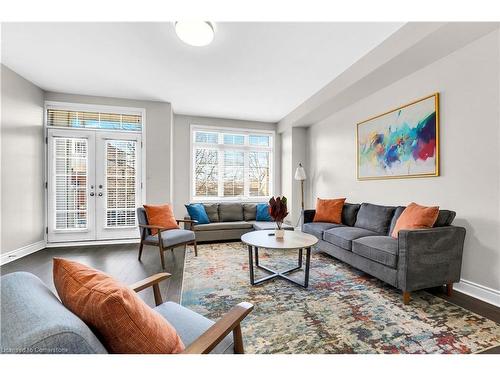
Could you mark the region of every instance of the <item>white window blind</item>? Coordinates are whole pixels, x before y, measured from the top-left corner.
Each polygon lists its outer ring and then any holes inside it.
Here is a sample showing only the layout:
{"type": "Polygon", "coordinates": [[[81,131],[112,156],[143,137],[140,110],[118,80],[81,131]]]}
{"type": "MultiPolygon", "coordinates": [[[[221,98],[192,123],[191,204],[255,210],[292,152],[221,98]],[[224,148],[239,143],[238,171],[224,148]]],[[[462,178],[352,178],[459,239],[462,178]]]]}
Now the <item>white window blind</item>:
{"type": "Polygon", "coordinates": [[[273,134],[269,132],[261,132],[249,130],[235,131],[198,127],[192,127],[192,190],[192,195],[194,199],[251,199],[266,198],[272,195],[272,174],[273,134]]]}
{"type": "Polygon", "coordinates": [[[55,138],[55,198],[56,202],[55,207],[55,229],[62,230],[87,229],[87,189],[88,167],[88,148],[87,139],[71,138],[55,138]]]}
{"type": "Polygon", "coordinates": [[[105,113],[101,112],[95,112],[77,111],[61,109],[57,109],[47,108],[47,125],[55,127],[78,128],[85,128],[109,130],[134,131],[141,131],[142,127],[142,115],[138,114],[105,113]]]}
{"type": "Polygon", "coordinates": [[[135,213],[136,201],[137,156],[137,142],[128,140],[106,140],[106,194],[107,198],[106,207],[106,226],[111,228],[124,227],[132,227],[136,225],[135,213]]]}

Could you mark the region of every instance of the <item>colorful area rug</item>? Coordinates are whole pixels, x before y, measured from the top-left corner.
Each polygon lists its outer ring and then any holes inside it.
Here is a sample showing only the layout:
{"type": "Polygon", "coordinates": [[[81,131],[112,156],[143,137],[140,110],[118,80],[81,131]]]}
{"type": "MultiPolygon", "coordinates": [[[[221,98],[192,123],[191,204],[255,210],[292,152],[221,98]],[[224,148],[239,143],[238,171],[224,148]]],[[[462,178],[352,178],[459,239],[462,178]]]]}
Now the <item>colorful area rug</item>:
{"type": "MultiPolygon", "coordinates": [[[[402,305],[401,292],[376,279],[326,255],[319,253],[312,256],[309,289],[305,290],[279,278],[252,288],[249,283],[247,248],[241,243],[220,244],[198,245],[198,258],[191,251],[186,258],[182,297],[182,305],[215,320],[240,301],[248,301],[255,305],[254,311],[246,318],[242,327],[246,351],[250,353],[476,353],[500,344],[500,325],[426,292],[413,293],[411,304],[402,305]]],[[[260,264],[282,269],[295,265],[297,260],[296,252],[259,250],[260,264]]],[[[303,280],[303,272],[298,272],[294,277],[303,280]]],[[[258,270],[256,277],[261,277],[267,274],[258,270]]]]}

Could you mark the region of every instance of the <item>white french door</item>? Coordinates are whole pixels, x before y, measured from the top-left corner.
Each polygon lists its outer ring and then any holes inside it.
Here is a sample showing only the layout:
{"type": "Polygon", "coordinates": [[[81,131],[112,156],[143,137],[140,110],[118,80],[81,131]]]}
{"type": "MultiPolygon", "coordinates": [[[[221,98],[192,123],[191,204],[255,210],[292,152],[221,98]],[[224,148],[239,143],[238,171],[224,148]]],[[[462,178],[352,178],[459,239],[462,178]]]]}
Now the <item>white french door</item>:
{"type": "Polygon", "coordinates": [[[141,204],[141,135],[136,133],[107,132],[90,130],[70,130],[48,129],[48,242],[58,242],[103,240],[137,238],[138,234],[136,215],[136,207],[141,204]]]}

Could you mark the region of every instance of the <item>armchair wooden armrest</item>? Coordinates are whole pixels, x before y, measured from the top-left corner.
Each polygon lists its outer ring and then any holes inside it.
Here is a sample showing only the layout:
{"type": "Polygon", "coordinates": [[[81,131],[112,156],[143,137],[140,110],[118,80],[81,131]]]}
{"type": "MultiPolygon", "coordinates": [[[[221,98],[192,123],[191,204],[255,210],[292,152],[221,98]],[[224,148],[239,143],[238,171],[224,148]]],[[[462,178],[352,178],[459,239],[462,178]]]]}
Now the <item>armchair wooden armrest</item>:
{"type": "Polygon", "coordinates": [[[133,291],[137,292],[141,291],[149,287],[153,287],[154,298],[156,306],[157,306],[163,303],[159,286],[159,282],[168,279],[172,275],[168,273],[158,273],[146,278],[146,279],[137,282],[129,286],[133,291]]]}
{"type": "Polygon", "coordinates": [[[253,310],[253,304],[246,302],[242,302],[235,306],[197,339],[188,347],[184,351],[182,354],[206,354],[210,352],[233,330],[234,350],[236,354],[244,354],[243,341],[240,322],[253,310]]]}
{"type": "Polygon", "coordinates": [[[157,229],[159,233],[160,232],[164,231],[169,230],[169,228],[161,227],[162,226],[153,225],[139,224],[140,229],[141,228],[148,229],[157,229]]]}

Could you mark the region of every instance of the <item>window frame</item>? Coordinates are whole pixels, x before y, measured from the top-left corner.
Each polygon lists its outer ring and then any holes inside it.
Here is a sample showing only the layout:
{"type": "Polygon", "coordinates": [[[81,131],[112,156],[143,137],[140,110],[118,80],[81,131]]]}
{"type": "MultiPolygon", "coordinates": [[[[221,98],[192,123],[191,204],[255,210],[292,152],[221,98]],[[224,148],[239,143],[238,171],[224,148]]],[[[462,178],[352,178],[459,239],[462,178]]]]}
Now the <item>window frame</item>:
{"type": "Polygon", "coordinates": [[[129,107],[93,104],[76,103],[53,101],[44,101],[44,129],[78,129],[111,132],[143,134],[144,136],[146,123],[146,112],[144,108],[129,107]],[[74,127],[52,126],[48,125],[48,110],[62,110],[78,112],[94,112],[104,114],[136,115],[141,116],[141,130],[110,129],[91,127],[74,127]]]}
{"type": "Polygon", "coordinates": [[[276,175],[276,131],[272,130],[264,130],[252,128],[241,128],[218,126],[191,124],[189,133],[190,141],[190,169],[189,173],[190,199],[191,202],[212,202],[216,201],[227,202],[261,202],[268,199],[274,195],[276,175]],[[202,145],[204,149],[213,149],[218,151],[231,150],[244,152],[245,168],[248,168],[248,152],[255,151],[269,152],[269,195],[265,196],[249,196],[249,180],[244,178],[244,189],[245,195],[241,196],[227,197],[222,196],[223,192],[223,172],[224,168],[222,152],[218,154],[218,196],[196,196],[196,183],[194,174],[195,158],[197,145],[202,145]],[[195,131],[201,131],[210,133],[218,133],[219,140],[223,138],[223,134],[245,135],[245,140],[243,145],[235,144],[227,144],[219,143],[215,144],[207,143],[195,143],[195,131]],[[249,135],[263,135],[271,137],[269,146],[263,146],[251,145],[248,143],[249,135]]]}

